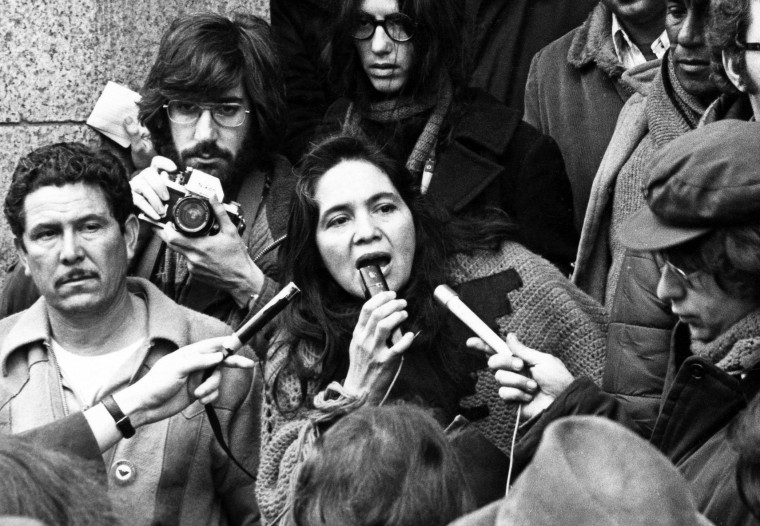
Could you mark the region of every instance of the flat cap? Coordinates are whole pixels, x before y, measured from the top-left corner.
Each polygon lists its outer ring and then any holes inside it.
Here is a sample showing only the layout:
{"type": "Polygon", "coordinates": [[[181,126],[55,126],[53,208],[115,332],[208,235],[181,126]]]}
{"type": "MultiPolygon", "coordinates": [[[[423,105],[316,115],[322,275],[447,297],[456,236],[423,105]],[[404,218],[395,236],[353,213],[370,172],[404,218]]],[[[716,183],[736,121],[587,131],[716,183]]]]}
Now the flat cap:
{"type": "Polygon", "coordinates": [[[723,120],[694,130],[674,140],[656,153],[652,160],[649,179],[644,191],[648,206],[629,218],[621,234],[621,243],[635,250],[659,250],[683,243],[718,228],[737,226],[760,220],[760,123],[731,120],[723,120]]]}

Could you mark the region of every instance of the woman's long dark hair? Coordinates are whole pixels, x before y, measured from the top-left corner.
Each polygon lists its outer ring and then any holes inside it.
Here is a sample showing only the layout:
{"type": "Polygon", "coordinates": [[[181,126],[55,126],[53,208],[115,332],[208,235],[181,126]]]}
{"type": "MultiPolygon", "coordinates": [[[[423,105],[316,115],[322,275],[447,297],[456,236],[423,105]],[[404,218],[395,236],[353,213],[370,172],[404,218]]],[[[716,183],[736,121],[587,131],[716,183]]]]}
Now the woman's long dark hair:
{"type": "MultiPolygon", "coordinates": [[[[413,60],[409,78],[398,95],[415,97],[425,93],[437,92],[446,76],[451,81],[455,96],[467,83],[470,67],[466,18],[464,12],[464,2],[457,0],[398,0],[399,11],[409,16],[417,25],[411,42],[414,47],[413,60]]],[[[330,79],[333,84],[341,87],[345,96],[361,105],[372,99],[374,91],[363,69],[355,47],[355,41],[351,36],[351,29],[357,17],[361,0],[342,0],[337,10],[329,47],[330,79]]]]}
{"type": "MultiPolygon", "coordinates": [[[[516,229],[499,210],[473,219],[452,218],[442,209],[420,194],[411,175],[402,164],[386,156],[374,145],[364,138],[347,135],[340,135],[326,139],[316,146],[301,160],[295,194],[291,207],[287,239],[280,252],[281,264],[287,280],[293,280],[301,289],[301,294],[281,315],[281,329],[278,342],[289,349],[289,356],[284,367],[293,366],[301,382],[301,404],[305,401],[307,381],[312,380],[320,390],[332,381],[342,379],[349,366],[348,350],[354,328],[364,301],[351,295],[337,284],[326,268],[318,251],[316,237],[319,209],[314,197],[317,181],[331,168],[346,160],[362,160],[374,165],[387,175],[412,213],[416,234],[416,247],[410,280],[398,294],[407,300],[410,317],[407,324],[408,330],[422,331],[413,344],[414,348],[429,349],[451,382],[458,386],[466,381],[460,368],[454,363],[453,352],[455,345],[445,334],[443,313],[433,298],[434,287],[445,282],[447,261],[454,253],[496,249],[501,241],[511,237],[516,229]],[[317,363],[307,364],[302,353],[304,349],[317,354],[317,363]]],[[[280,373],[272,385],[276,402],[280,373]]]]}

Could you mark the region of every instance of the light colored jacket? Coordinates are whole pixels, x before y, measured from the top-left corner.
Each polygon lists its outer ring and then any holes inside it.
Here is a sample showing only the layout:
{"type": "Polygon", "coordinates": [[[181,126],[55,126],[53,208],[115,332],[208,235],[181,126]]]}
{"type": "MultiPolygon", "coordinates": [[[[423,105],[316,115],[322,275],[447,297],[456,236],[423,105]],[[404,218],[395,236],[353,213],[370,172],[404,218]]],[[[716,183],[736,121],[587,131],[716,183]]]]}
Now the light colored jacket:
{"type": "MultiPolygon", "coordinates": [[[[133,438],[121,440],[103,455],[108,475],[109,492],[115,509],[126,522],[135,525],[163,524],[252,524],[258,519],[258,513],[251,480],[240,471],[220,448],[207,421],[203,406],[196,402],[181,413],[171,418],[141,427],[133,438]]],[[[0,321],[0,433],[18,433],[41,426],[69,415],[66,400],[70,395],[50,349],[51,337],[46,303],[42,297],[31,308],[0,321]]],[[[129,277],[128,290],[145,300],[148,313],[148,339],[138,353],[130,383],[144,375],[158,359],[182,346],[211,337],[229,334],[231,329],[219,321],[177,305],[146,280],[129,277]]],[[[224,370],[219,400],[214,405],[227,441],[235,455],[249,471],[255,473],[258,461],[259,413],[261,399],[260,374],[246,370],[224,370]]],[[[108,392],[115,392],[125,386],[120,384],[108,392]]]]}

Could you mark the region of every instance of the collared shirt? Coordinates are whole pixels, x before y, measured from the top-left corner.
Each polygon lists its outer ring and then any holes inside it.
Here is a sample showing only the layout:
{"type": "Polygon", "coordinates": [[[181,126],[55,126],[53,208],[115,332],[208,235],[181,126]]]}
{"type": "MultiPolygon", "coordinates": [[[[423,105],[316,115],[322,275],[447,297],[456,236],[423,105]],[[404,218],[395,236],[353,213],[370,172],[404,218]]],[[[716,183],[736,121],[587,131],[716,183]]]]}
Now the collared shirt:
{"type": "MultiPolygon", "coordinates": [[[[645,63],[647,60],[637,45],[631,41],[614,13],[612,15],[612,31],[613,43],[616,55],[626,69],[645,63]]],[[[666,32],[664,30],[661,35],[651,44],[651,50],[658,59],[662,58],[670,46],[670,43],[666,32]]]]}

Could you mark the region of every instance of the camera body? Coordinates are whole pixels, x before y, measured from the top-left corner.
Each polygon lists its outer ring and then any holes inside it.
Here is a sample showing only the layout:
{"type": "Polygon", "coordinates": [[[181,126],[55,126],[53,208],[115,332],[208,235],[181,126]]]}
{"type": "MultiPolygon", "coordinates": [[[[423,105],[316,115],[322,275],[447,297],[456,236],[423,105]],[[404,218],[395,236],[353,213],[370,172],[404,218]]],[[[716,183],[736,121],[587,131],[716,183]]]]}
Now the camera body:
{"type": "MultiPolygon", "coordinates": [[[[217,178],[199,170],[188,167],[186,170],[170,174],[166,184],[169,194],[166,214],[157,222],[140,213],[140,218],[158,226],[171,222],[177,231],[188,237],[199,237],[218,234],[220,227],[208,198],[214,193],[213,187],[220,186],[217,178]],[[187,188],[192,179],[192,190],[187,188]]],[[[239,202],[231,201],[223,204],[232,223],[236,225],[238,234],[242,234],[246,225],[239,202]]]]}

